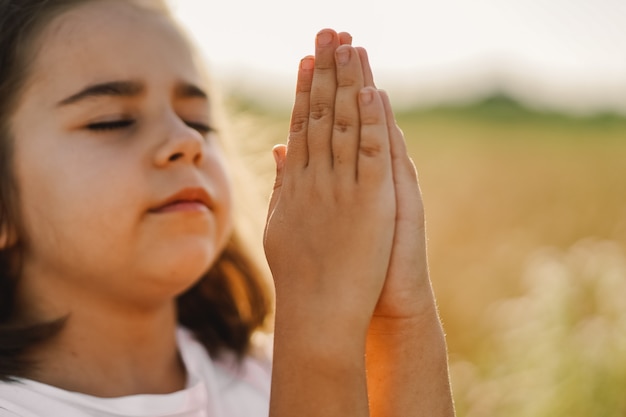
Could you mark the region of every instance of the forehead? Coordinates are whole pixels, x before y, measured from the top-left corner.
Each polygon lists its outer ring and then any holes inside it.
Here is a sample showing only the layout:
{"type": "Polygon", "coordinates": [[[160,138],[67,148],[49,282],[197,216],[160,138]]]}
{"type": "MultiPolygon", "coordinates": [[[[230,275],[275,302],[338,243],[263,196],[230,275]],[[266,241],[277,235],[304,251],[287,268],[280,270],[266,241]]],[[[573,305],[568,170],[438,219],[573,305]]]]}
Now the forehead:
{"type": "Polygon", "coordinates": [[[41,35],[38,48],[31,69],[31,85],[58,90],[60,95],[83,85],[120,79],[137,79],[150,83],[170,84],[176,81],[184,81],[200,85],[201,79],[195,57],[186,39],[167,15],[155,10],[151,10],[127,0],[98,0],[83,4],[64,13],[53,20],[41,35]]]}

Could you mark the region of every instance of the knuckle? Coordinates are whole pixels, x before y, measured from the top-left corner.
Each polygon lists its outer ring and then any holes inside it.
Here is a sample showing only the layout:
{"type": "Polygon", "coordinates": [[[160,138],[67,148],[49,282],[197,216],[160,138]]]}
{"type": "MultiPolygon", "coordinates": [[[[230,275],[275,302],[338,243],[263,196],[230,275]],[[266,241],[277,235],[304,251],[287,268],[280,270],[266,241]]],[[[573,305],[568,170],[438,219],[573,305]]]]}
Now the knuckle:
{"type": "Polygon", "coordinates": [[[322,59],[319,59],[315,61],[314,73],[318,76],[322,75],[323,76],[327,75],[329,76],[334,74],[335,70],[335,64],[334,62],[322,59]]]}
{"type": "Polygon", "coordinates": [[[347,88],[355,86],[357,84],[357,80],[351,77],[338,77],[337,84],[338,88],[347,88]]]}
{"type": "Polygon", "coordinates": [[[362,114],[361,117],[361,123],[365,125],[376,125],[381,124],[382,121],[378,114],[362,114]]]}
{"type": "Polygon", "coordinates": [[[310,118],[314,120],[319,120],[331,114],[332,110],[332,105],[325,101],[320,101],[316,102],[312,102],[310,108],[310,118]]]}
{"type": "Polygon", "coordinates": [[[290,132],[293,133],[300,133],[306,130],[308,121],[308,117],[301,115],[294,115],[291,120],[290,123],[290,132]]]}
{"type": "Polygon", "coordinates": [[[362,142],[359,147],[359,153],[366,157],[376,157],[382,154],[383,147],[380,143],[372,141],[366,142],[362,142]]]}
{"type": "Polygon", "coordinates": [[[337,117],[334,122],[334,130],[338,132],[339,133],[344,133],[351,129],[351,128],[355,127],[355,125],[354,121],[348,118],[344,117],[337,117]]]}

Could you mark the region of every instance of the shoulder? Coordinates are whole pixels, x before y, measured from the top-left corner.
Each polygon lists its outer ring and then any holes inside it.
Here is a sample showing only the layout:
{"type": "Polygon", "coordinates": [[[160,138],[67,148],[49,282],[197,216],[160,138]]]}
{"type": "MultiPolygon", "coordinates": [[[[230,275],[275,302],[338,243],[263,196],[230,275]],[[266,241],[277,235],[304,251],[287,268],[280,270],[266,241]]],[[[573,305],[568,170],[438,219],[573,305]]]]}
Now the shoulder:
{"type": "Polygon", "coordinates": [[[7,404],[2,403],[6,402],[1,399],[0,400],[0,417],[27,417],[27,415],[23,414],[17,412],[17,410],[14,410],[12,406],[7,404]]]}
{"type": "Polygon", "coordinates": [[[269,395],[269,391],[271,378],[271,363],[269,358],[255,355],[250,355],[240,359],[230,353],[224,353],[214,360],[214,364],[218,378],[227,384],[237,383],[245,385],[262,393],[269,395]]]}
{"type": "Polygon", "coordinates": [[[0,384],[0,417],[31,417],[32,415],[25,410],[20,404],[25,401],[30,401],[34,399],[29,397],[29,390],[24,390],[19,382],[10,382],[2,381],[0,384]]]}
{"type": "Polygon", "coordinates": [[[242,358],[238,358],[234,353],[226,351],[216,357],[211,357],[203,346],[196,340],[191,332],[181,327],[178,334],[179,348],[187,369],[193,373],[202,373],[206,376],[212,374],[219,385],[247,385],[269,395],[269,386],[271,378],[271,346],[269,337],[260,335],[254,339],[254,347],[249,354],[242,358]]]}
{"type": "Polygon", "coordinates": [[[0,382],[0,417],[36,417],[52,415],[57,411],[60,404],[53,399],[47,398],[31,388],[27,381],[18,380],[14,382],[0,382]]]}
{"type": "Polygon", "coordinates": [[[240,360],[231,354],[224,354],[214,360],[216,386],[217,390],[216,395],[222,399],[222,405],[225,411],[225,415],[234,416],[267,416],[269,412],[269,404],[271,384],[271,366],[269,361],[256,356],[248,356],[240,360]]]}
{"type": "Polygon", "coordinates": [[[231,352],[225,352],[214,358],[209,355],[201,344],[194,339],[191,333],[183,330],[179,335],[179,345],[184,361],[192,379],[201,380],[207,388],[210,397],[218,399],[224,410],[224,415],[233,416],[266,416],[268,412],[271,382],[271,357],[268,350],[259,343],[254,344],[259,348],[253,350],[250,354],[241,359],[231,352]]]}

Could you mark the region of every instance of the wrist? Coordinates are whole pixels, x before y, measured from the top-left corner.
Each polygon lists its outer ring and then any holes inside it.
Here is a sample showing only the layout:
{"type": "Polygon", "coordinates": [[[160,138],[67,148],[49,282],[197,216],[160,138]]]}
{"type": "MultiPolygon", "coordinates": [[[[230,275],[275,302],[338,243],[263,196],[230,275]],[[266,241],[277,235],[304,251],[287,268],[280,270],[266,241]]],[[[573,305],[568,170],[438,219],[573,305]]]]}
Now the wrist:
{"type": "Polygon", "coordinates": [[[401,337],[424,333],[426,331],[430,332],[437,330],[443,332],[441,322],[434,299],[427,302],[422,303],[419,307],[414,309],[410,314],[399,316],[374,315],[371,320],[367,332],[368,339],[373,336],[390,337],[397,335],[401,337]]]}
{"type": "Polygon", "coordinates": [[[303,308],[296,311],[277,308],[275,316],[274,335],[274,345],[292,351],[307,351],[311,354],[322,357],[358,357],[364,353],[367,333],[367,323],[363,320],[357,320],[330,314],[321,314],[317,311],[308,311],[303,308]]]}

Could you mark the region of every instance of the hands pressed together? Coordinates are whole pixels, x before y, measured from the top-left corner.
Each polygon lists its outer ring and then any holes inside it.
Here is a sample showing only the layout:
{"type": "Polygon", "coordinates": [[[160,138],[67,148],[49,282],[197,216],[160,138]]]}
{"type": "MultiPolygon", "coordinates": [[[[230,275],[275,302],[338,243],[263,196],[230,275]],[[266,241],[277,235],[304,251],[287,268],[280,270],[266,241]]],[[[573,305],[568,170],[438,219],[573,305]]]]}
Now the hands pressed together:
{"type": "Polygon", "coordinates": [[[300,63],[288,144],[275,147],[277,178],[270,204],[265,237],[265,249],[276,287],[275,348],[270,416],[410,416],[414,415],[449,416],[454,414],[447,370],[447,353],[428,274],[425,241],[423,208],[415,168],[407,153],[403,133],[396,124],[387,94],[375,87],[366,51],[351,45],[351,35],[327,29],[318,32],[314,56],[306,56],[300,63]]]}

